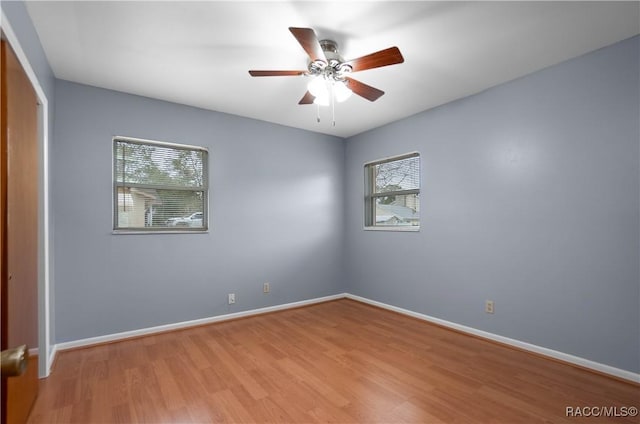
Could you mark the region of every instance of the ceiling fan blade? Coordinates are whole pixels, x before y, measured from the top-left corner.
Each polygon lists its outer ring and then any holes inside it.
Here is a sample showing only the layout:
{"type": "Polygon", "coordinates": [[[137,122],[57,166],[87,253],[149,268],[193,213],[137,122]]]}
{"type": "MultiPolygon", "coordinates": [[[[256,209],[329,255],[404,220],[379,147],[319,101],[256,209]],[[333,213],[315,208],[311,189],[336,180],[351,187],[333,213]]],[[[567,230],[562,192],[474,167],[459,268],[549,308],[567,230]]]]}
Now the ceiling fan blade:
{"type": "Polygon", "coordinates": [[[315,97],[316,96],[312,95],[308,90],[298,103],[300,105],[309,104],[313,104],[315,97]]]}
{"type": "Polygon", "coordinates": [[[384,92],[378,89],[368,85],[349,77],[345,77],[345,80],[348,81],[348,88],[354,93],[372,102],[376,100],[384,94],[384,92]]]}
{"type": "Polygon", "coordinates": [[[277,76],[295,76],[304,75],[308,72],[306,71],[282,70],[249,70],[249,74],[254,77],[277,76]]]}
{"type": "Polygon", "coordinates": [[[298,41],[307,53],[312,60],[310,61],[321,60],[326,62],[326,58],[315,33],[312,28],[304,28],[290,27],[289,29],[294,36],[298,41]]]}
{"type": "Polygon", "coordinates": [[[351,66],[353,72],[361,71],[374,68],[397,64],[404,62],[404,58],[397,47],[392,47],[355,59],[347,61],[344,63],[351,66]]]}

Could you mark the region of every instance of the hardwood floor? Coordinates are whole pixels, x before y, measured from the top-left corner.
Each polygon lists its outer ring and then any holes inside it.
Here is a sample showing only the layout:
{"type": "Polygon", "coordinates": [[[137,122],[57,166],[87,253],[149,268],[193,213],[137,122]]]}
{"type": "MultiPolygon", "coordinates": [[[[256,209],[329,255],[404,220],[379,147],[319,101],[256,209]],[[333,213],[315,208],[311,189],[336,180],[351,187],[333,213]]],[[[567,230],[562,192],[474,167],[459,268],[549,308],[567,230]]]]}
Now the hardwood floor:
{"type": "Polygon", "coordinates": [[[640,407],[640,387],[455,332],[418,320],[349,300],[340,300],[312,306],[60,353],[51,376],[41,382],[41,390],[29,422],[42,423],[219,422],[354,422],[489,423],[542,422],[638,422],[638,417],[566,417],[567,407],[617,407],[609,411],[623,416],[627,407],[640,407]]]}

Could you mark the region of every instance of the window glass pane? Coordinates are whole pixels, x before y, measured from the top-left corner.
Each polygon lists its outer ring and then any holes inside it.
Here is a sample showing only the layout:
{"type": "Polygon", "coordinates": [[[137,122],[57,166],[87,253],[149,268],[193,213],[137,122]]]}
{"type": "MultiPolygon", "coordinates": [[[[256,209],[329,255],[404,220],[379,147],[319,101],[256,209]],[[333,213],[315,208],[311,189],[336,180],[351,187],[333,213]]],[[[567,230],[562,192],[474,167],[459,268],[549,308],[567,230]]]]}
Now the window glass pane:
{"type": "Polygon", "coordinates": [[[161,146],[135,143],[118,140],[116,146],[116,159],[115,176],[117,182],[128,183],[138,183],[169,186],[192,187],[204,187],[203,160],[204,151],[180,149],[161,146]]]}
{"type": "Polygon", "coordinates": [[[418,194],[411,194],[409,195],[381,196],[375,198],[374,219],[373,225],[378,226],[420,226],[420,207],[418,194]]]}
{"type": "Polygon", "coordinates": [[[204,228],[203,216],[204,204],[204,192],[200,191],[171,190],[157,189],[147,189],[124,187],[118,187],[118,228],[141,228],[145,227],[168,228],[204,228]]]}
{"type": "Polygon", "coordinates": [[[408,158],[386,162],[375,165],[374,169],[375,187],[374,186],[375,193],[381,193],[385,192],[415,189],[419,189],[420,180],[419,175],[419,157],[416,156],[408,158]]]}

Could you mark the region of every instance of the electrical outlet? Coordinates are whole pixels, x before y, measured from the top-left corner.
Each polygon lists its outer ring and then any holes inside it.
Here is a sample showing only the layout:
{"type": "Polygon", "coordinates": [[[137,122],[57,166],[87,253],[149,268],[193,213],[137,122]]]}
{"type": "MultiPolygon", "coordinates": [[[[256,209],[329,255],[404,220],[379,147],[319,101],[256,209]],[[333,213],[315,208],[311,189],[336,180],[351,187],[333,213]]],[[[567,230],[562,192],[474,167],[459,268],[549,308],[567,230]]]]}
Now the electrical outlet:
{"type": "Polygon", "coordinates": [[[236,300],[235,295],[235,293],[229,293],[228,296],[228,304],[235,304],[236,300]]]}
{"type": "Polygon", "coordinates": [[[263,293],[269,293],[270,291],[270,284],[271,283],[267,282],[263,284],[263,293]]]}
{"type": "Polygon", "coordinates": [[[494,312],[494,301],[490,300],[487,300],[485,303],[485,312],[491,314],[495,313],[494,312]]]}

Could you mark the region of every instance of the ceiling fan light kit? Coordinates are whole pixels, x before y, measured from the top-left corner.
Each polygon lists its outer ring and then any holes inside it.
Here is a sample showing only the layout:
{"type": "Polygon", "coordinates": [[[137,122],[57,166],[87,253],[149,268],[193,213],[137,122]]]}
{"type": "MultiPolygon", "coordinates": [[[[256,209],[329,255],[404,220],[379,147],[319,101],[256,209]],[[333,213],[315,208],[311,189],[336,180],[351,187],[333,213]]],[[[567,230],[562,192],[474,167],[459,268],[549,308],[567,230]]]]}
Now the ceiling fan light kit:
{"type": "Polygon", "coordinates": [[[325,56],[326,60],[318,59],[310,62],[308,68],[309,72],[308,75],[314,78],[307,84],[308,91],[315,97],[312,103],[323,106],[328,106],[331,99],[340,102],[344,102],[351,96],[352,92],[348,87],[345,75],[352,72],[352,67],[344,62],[338,51],[337,43],[331,40],[320,40],[319,43],[325,56]]]}
{"type": "Polygon", "coordinates": [[[346,101],[351,96],[352,92],[346,85],[344,81],[332,80],[327,79],[321,76],[312,79],[307,86],[308,90],[314,97],[313,103],[323,106],[329,106],[329,100],[332,96],[339,103],[346,101]]]}
{"type": "MultiPolygon", "coordinates": [[[[401,63],[405,60],[397,47],[392,47],[355,59],[346,61],[340,56],[337,43],[332,40],[318,40],[312,28],[304,28],[290,27],[289,29],[309,56],[310,62],[306,71],[298,70],[294,71],[284,70],[250,70],[249,74],[254,77],[273,76],[308,76],[313,78],[307,85],[307,91],[298,104],[318,104],[318,122],[320,122],[319,115],[319,107],[331,105],[333,115],[335,116],[335,102],[344,102],[354,93],[372,102],[376,100],[383,95],[383,91],[363,83],[348,76],[350,73],[401,63]]],[[[333,123],[335,127],[335,117],[333,123]]]]}

